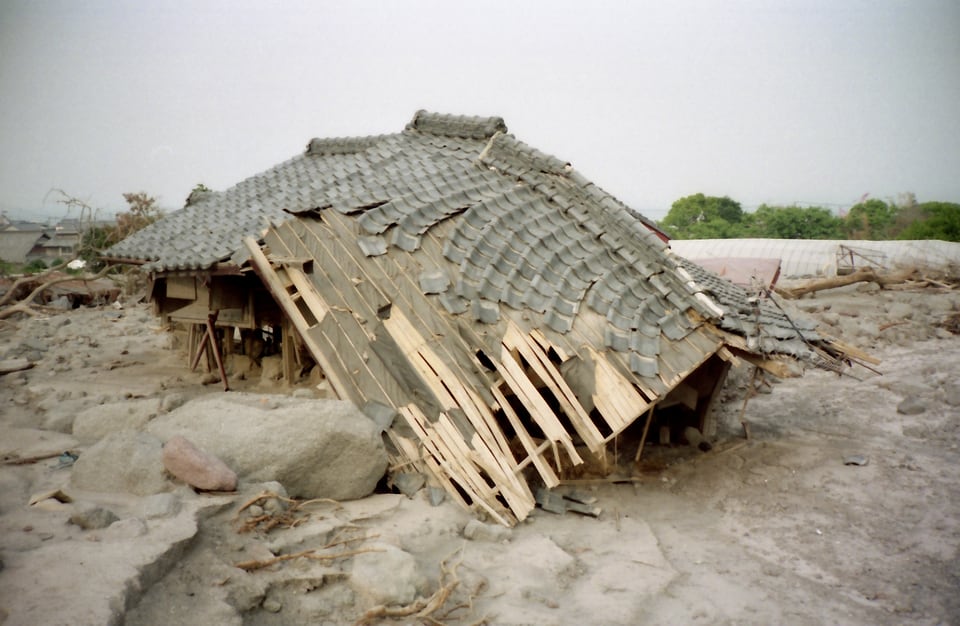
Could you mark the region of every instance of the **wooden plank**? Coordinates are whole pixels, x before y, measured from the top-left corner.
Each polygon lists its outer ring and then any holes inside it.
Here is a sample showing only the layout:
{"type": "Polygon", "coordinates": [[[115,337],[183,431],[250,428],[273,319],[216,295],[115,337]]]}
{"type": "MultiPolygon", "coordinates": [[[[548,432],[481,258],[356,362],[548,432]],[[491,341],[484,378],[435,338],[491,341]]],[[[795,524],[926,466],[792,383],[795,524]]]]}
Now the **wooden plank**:
{"type": "Polygon", "coordinates": [[[571,355],[565,350],[559,346],[550,342],[540,328],[534,328],[530,330],[530,336],[540,347],[547,354],[551,348],[555,351],[561,361],[561,363],[567,361],[571,355]]]}
{"type": "Polygon", "coordinates": [[[329,309],[312,281],[298,268],[284,265],[286,271],[292,282],[296,287],[306,305],[314,316],[318,323],[322,321],[328,312],[329,309]]]}
{"type": "Polygon", "coordinates": [[[596,391],[594,395],[594,402],[598,410],[605,419],[615,434],[620,432],[639,417],[650,405],[634,387],[611,366],[604,354],[588,347],[596,366],[596,391]]]}
{"type": "Polygon", "coordinates": [[[165,279],[166,289],[166,298],[174,299],[197,300],[197,295],[196,282],[193,276],[170,276],[165,279]]]}
{"type": "Polygon", "coordinates": [[[295,332],[288,316],[284,316],[281,323],[281,336],[282,362],[283,376],[285,381],[288,385],[294,383],[294,372],[296,368],[295,356],[296,350],[294,339],[295,332]]]}
{"type": "MultiPolygon", "coordinates": [[[[524,427],[519,417],[513,409],[509,402],[497,386],[493,386],[492,391],[507,419],[527,453],[527,457],[543,480],[546,488],[553,488],[559,484],[559,479],[549,464],[541,457],[542,451],[535,443],[524,427]]],[[[518,472],[526,463],[522,460],[518,466],[518,472]]]]}
{"type": "Polygon", "coordinates": [[[307,335],[308,327],[304,318],[297,306],[279,280],[277,276],[256,240],[248,236],[243,241],[249,252],[252,265],[264,284],[286,313],[300,334],[315,360],[320,365],[338,398],[351,400],[357,403],[359,399],[352,396],[343,381],[341,372],[336,371],[325,353],[315,341],[307,335]]]}
{"type": "Polygon", "coordinates": [[[412,404],[399,409],[417,435],[443,471],[437,475],[448,491],[456,491],[457,487],[449,481],[454,478],[462,490],[470,497],[474,504],[480,506],[497,521],[508,527],[512,525],[504,515],[497,509],[501,507],[494,497],[477,492],[491,491],[489,487],[475,469],[463,463],[463,459],[450,448],[449,443],[439,432],[427,423],[426,419],[416,406],[412,404]]]}
{"type": "MultiPolygon", "coordinates": [[[[395,307],[404,309],[412,322],[419,328],[426,329],[436,341],[433,348],[456,373],[459,379],[469,381],[469,385],[482,393],[487,393],[488,380],[477,370],[466,369],[462,364],[472,363],[475,349],[484,345],[471,330],[465,338],[461,330],[470,330],[447,313],[439,303],[436,296],[427,296],[421,293],[417,279],[420,265],[441,268],[445,268],[449,262],[441,258],[425,257],[424,247],[412,254],[395,252],[373,257],[364,257],[356,246],[346,245],[343,250],[344,254],[351,257],[361,273],[361,278],[379,286],[384,293],[388,288],[395,307]]],[[[352,217],[331,214],[324,217],[328,224],[322,226],[346,242],[353,241],[357,235],[357,226],[352,217]]],[[[317,223],[304,224],[304,228],[313,231],[322,227],[317,223]]]]}
{"type": "Polygon", "coordinates": [[[534,371],[551,391],[561,406],[577,433],[592,452],[597,453],[604,449],[603,436],[592,421],[562,376],[539,345],[523,333],[512,321],[508,321],[508,326],[502,342],[512,349],[517,349],[534,371]]]}
{"type": "MultiPolygon", "coordinates": [[[[499,362],[495,362],[497,369],[510,389],[515,393],[528,411],[533,419],[543,431],[547,438],[556,443],[562,444],[573,464],[578,465],[584,462],[576,450],[570,436],[539,392],[533,385],[507,346],[501,344],[502,348],[499,362]]],[[[559,456],[557,462],[559,466],[559,456]]]]}

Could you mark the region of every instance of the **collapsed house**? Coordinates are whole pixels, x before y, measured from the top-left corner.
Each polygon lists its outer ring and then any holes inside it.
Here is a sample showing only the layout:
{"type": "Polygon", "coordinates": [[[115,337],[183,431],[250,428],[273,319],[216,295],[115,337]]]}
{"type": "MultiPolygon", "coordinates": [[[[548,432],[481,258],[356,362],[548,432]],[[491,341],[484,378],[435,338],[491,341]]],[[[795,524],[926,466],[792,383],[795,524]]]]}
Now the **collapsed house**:
{"type": "Polygon", "coordinates": [[[642,429],[641,449],[653,418],[710,432],[711,408],[731,364],[743,360],[783,377],[800,361],[838,371],[863,354],[817,332],[812,323],[791,318],[775,304],[674,255],[656,226],[586,179],[568,163],[531,148],[509,135],[502,119],[439,115],[420,111],[402,132],[383,136],[311,140],[304,153],[225,191],[192,194],[187,206],[114,246],[106,253],[111,261],[141,264],[152,279],[151,295],[160,316],[194,327],[193,364],[209,345],[217,357],[234,349],[235,329],[279,328],[287,374],[304,354],[315,360],[338,397],[353,402],[383,427],[393,471],[421,472],[460,503],[508,525],[525,518],[535,506],[533,485],[558,486],[565,471],[589,459],[605,464],[608,447],[628,428],[642,429]]]}

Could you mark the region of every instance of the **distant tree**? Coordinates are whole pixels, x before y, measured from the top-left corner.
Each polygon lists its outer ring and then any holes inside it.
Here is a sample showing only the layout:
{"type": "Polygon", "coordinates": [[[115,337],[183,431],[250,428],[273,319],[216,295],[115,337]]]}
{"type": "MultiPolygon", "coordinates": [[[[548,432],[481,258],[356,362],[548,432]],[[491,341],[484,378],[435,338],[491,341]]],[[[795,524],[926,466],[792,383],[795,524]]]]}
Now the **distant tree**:
{"type": "Polygon", "coordinates": [[[878,199],[869,199],[852,206],[843,221],[843,232],[849,239],[859,239],[882,240],[889,239],[893,232],[896,223],[898,208],[895,203],[888,203],[878,199]]]}
{"type": "Polygon", "coordinates": [[[667,215],[659,224],[672,238],[683,239],[728,238],[739,236],[744,213],[740,204],[728,197],[713,197],[698,193],[675,201],[667,215]]]}
{"type": "Polygon", "coordinates": [[[123,196],[129,207],[128,211],[117,214],[117,231],[118,241],[123,239],[161,218],[164,214],[157,204],[157,199],[148,195],[144,191],[135,193],[124,193],[123,196]]]}
{"type": "Polygon", "coordinates": [[[61,198],[58,202],[65,205],[70,210],[79,210],[82,232],[77,257],[86,261],[91,269],[100,269],[103,265],[100,256],[102,251],[162,217],[163,213],[157,204],[157,200],[144,192],[124,193],[123,196],[128,205],[128,211],[116,214],[116,224],[108,225],[98,223],[95,217],[100,211],[92,207],[86,202],[59,190],[55,190],[61,198]]]}
{"type": "Polygon", "coordinates": [[[945,202],[926,202],[917,205],[910,213],[916,216],[897,236],[898,239],[931,239],[960,242],[960,204],[945,202]]]}
{"type": "Polygon", "coordinates": [[[828,209],[820,207],[799,207],[793,206],[781,207],[762,204],[755,212],[745,215],[742,228],[743,236],[780,239],[836,239],[842,237],[842,220],[828,209]]]}

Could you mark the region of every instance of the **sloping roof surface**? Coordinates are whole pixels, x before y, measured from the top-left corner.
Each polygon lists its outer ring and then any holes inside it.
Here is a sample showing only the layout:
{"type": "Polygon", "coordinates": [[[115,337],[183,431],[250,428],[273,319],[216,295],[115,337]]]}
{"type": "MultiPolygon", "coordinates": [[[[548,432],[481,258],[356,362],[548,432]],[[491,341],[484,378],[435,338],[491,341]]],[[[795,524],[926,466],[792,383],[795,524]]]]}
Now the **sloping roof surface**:
{"type": "MultiPolygon", "coordinates": [[[[385,253],[388,248],[416,251],[427,233],[442,223],[442,255],[458,269],[441,280],[440,300],[450,314],[467,313],[484,322],[497,322],[503,306],[537,312],[551,330],[566,334],[584,308],[607,319],[602,345],[629,356],[630,369],[638,375],[656,377],[666,363],[660,356],[662,340],[679,344],[695,327],[687,313],[693,311],[702,319],[724,319],[723,328],[748,336],[756,333],[757,320],[773,324],[762,332],[764,351],[804,356],[805,340],[816,340],[815,334],[801,338],[779,311],[763,305],[758,319],[748,293],[673,255],[650,229],[648,222],[559,159],[531,148],[507,134],[503,119],[430,114],[420,111],[402,133],[372,137],[311,140],[305,153],[220,193],[214,193],[139,232],[108,250],[110,257],[148,261],[152,270],[203,269],[222,261],[242,262],[247,256],[240,243],[244,234],[262,235],[268,222],[281,223],[292,214],[320,216],[329,209],[356,220],[355,244],[369,257],[385,253]],[[714,300],[726,304],[732,315],[725,316],[714,300]]],[[[678,363],[672,373],[685,369],[678,363]]]]}

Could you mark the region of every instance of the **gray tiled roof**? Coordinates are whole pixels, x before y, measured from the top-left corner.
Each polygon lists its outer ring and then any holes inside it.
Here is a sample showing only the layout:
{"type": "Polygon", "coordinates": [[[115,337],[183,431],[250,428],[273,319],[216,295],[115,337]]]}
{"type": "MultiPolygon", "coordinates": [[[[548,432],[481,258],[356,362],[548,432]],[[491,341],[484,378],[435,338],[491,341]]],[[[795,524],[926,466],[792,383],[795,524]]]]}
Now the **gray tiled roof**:
{"type": "Polygon", "coordinates": [[[374,137],[313,139],[305,153],[220,193],[210,194],[109,249],[109,257],[147,261],[151,270],[202,269],[223,261],[242,262],[242,236],[261,233],[268,222],[278,222],[297,214],[319,214],[330,209],[356,219],[359,234],[356,243],[366,256],[385,254],[391,247],[415,251],[429,231],[443,221],[449,228],[441,254],[458,269],[453,280],[425,277],[447,311],[495,324],[502,306],[539,312],[550,329],[565,334],[585,306],[609,321],[604,338],[608,348],[629,355],[630,368],[643,377],[655,374],[662,341],[679,342],[695,328],[686,313],[691,310],[734,333],[757,338],[760,350],[806,357],[812,352],[804,340],[818,340],[809,323],[800,325],[803,339],[781,312],[766,304],[754,307],[743,290],[668,252],[666,244],[650,229],[651,223],[571,168],[568,163],[523,144],[508,134],[503,119],[439,115],[420,111],[402,133],[374,137]]]}

